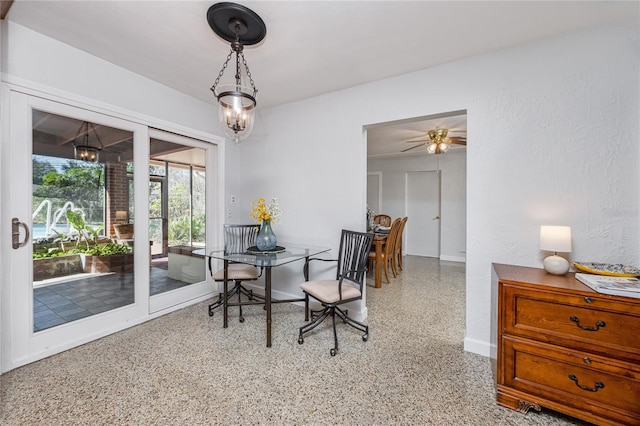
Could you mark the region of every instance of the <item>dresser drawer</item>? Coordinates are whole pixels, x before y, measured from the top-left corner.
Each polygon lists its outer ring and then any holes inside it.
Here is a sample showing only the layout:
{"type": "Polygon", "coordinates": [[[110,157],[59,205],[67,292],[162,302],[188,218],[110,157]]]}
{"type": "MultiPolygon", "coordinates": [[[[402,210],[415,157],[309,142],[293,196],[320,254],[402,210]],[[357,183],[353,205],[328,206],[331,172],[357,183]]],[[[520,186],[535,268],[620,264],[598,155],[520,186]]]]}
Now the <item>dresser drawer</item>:
{"type": "Polygon", "coordinates": [[[501,295],[504,308],[502,312],[504,316],[502,323],[504,333],[556,344],[593,353],[597,353],[634,362],[640,362],[640,307],[637,302],[626,302],[620,298],[609,298],[598,295],[586,296],[549,291],[534,290],[524,287],[505,284],[501,295]]]}
{"type": "Polygon", "coordinates": [[[504,386],[535,396],[532,402],[551,407],[556,403],[626,424],[640,424],[640,365],[608,359],[597,355],[576,351],[571,351],[551,345],[528,340],[503,336],[502,347],[504,366],[504,386]]]}

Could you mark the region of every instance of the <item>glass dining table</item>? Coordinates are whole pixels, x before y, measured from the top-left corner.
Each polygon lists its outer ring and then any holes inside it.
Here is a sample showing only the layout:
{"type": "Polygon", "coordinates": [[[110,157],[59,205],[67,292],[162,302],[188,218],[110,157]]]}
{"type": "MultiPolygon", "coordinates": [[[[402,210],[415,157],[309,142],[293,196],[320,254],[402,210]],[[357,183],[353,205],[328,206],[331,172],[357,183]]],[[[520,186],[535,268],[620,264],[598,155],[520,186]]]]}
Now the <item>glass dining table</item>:
{"type": "MultiPolygon", "coordinates": [[[[243,301],[241,305],[264,304],[266,312],[266,347],[272,347],[271,327],[272,323],[272,311],[271,307],[273,303],[287,303],[305,301],[304,297],[291,299],[284,299],[272,300],[271,296],[272,290],[272,268],[298,261],[304,260],[303,273],[306,282],[309,278],[309,259],[313,256],[330,251],[330,248],[296,243],[287,243],[283,242],[273,251],[268,252],[250,251],[232,254],[225,252],[224,247],[198,250],[196,252],[207,257],[211,274],[215,272],[212,268],[212,259],[222,260],[224,264],[223,294],[228,294],[228,265],[234,263],[238,263],[250,265],[260,268],[264,271],[265,287],[265,301],[243,301]]],[[[223,327],[228,328],[228,308],[233,305],[238,307],[239,303],[228,302],[227,298],[223,298],[223,327]]],[[[307,315],[305,311],[305,321],[308,321],[307,315]]]]}

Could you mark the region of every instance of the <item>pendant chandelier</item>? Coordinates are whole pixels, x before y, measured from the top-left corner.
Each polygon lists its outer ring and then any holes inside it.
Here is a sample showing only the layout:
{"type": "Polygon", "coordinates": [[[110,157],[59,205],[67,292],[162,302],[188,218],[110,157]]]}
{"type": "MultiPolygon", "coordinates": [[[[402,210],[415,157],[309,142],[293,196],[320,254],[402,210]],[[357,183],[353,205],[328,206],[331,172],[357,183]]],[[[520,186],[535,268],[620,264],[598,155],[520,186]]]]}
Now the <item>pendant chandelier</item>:
{"type": "Polygon", "coordinates": [[[86,121],[80,125],[73,143],[74,147],[74,156],[76,160],[78,160],[95,163],[99,161],[99,154],[103,147],[99,136],[93,124],[86,121]],[[89,145],[89,129],[90,127],[94,134],[99,146],[89,145]],[[81,138],[81,143],[77,141],[81,138]]]}
{"type": "Polygon", "coordinates": [[[244,46],[256,44],[263,40],[266,34],[266,27],[263,21],[255,12],[239,4],[225,2],[212,5],[207,11],[207,21],[214,32],[223,39],[231,43],[231,49],[211,89],[219,104],[219,118],[220,124],[226,135],[237,143],[248,136],[252,131],[255,119],[256,95],[258,90],[256,88],[243,53],[244,46]],[[236,71],[232,83],[221,83],[222,77],[233,57],[236,71]]]}

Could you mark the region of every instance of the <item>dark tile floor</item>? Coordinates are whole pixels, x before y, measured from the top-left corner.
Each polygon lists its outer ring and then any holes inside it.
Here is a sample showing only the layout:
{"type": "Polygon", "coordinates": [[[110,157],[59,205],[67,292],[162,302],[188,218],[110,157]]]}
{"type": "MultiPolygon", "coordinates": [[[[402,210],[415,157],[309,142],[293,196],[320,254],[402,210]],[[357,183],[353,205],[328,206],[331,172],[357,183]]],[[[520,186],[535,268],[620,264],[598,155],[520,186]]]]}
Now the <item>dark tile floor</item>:
{"type": "MultiPolygon", "coordinates": [[[[51,285],[34,288],[34,331],[42,330],[96,314],[128,305],[134,302],[133,272],[127,273],[117,273],[70,280],[51,285]]],[[[150,273],[150,294],[155,295],[191,284],[170,278],[169,279],[165,259],[154,259],[150,273]]]]}

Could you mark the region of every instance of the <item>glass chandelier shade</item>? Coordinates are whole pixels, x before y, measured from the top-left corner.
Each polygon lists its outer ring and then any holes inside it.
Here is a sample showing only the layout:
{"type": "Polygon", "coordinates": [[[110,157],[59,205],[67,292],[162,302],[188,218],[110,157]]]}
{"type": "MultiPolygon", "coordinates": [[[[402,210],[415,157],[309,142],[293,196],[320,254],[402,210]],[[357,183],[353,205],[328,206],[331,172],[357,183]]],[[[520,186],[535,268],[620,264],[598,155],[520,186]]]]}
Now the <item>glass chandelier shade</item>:
{"type": "Polygon", "coordinates": [[[99,136],[93,124],[85,121],[80,125],[73,143],[74,147],[74,158],[78,160],[95,163],[99,162],[99,154],[103,147],[99,136]],[[99,146],[90,145],[89,140],[89,129],[90,127],[94,134],[99,146]],[[78,142],[78,138],[82,138],[80,143],[78,142]]]}
{"type": "Polygon", "coordinates": [[[254,126],[256,101],[246,86],[231,84],[224,84],[218,86],[214,92],[218,101],[219,122],[224,132],[228,137],[237,142],[246,138],[252,131],[254,126]]]}
{"type": "Polygon", "coordinates": [[[427,152],[430,154],[438,154],[445,153],[447,152],[449,148],[449,144],[444,142],[432,142],[427,145],[427,152]]]}

